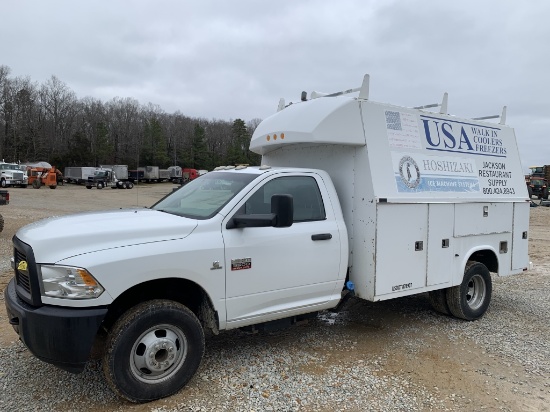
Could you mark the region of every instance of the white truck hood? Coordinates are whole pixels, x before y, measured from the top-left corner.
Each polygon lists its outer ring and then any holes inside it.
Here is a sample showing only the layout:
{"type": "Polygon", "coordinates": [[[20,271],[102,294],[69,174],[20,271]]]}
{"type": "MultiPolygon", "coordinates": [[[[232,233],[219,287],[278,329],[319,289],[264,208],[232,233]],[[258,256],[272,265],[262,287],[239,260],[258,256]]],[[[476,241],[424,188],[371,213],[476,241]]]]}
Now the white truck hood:
{"type": "Polygon", "coordinates": [[[22,228],[16,233],[16,237],[33,248],[36,263],[54,263],[72,256],[103,250],[139,244],[186,238],[197,226],[196,220],[186,218],[150,209],[122,209],[120,210],[83,213],[46,219],[33,223],[22,228]]]}

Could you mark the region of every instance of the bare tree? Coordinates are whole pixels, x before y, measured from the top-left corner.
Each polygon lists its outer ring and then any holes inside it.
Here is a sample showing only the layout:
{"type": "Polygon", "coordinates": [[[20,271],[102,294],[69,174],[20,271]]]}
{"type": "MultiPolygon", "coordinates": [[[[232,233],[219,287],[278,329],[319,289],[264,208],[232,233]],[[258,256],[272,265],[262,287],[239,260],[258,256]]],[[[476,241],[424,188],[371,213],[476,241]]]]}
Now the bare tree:
{"type": "Polygon", "coordinates": [[[45,130],[46,134],[43,141],[45,151],[50,157],[66,150],[73,128],[73,124],[78,111],[77,101],[75,93],[63,82],[53,75],[41,88],[40,93],[40,97],[41,103],[44,109],[46,126],[45,130]]]}

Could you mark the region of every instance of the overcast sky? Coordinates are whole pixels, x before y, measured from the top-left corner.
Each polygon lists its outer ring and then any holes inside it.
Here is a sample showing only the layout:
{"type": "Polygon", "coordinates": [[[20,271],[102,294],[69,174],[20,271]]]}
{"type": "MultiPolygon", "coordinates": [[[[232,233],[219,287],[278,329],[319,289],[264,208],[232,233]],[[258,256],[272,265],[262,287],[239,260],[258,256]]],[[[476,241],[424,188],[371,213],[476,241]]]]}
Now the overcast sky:
{"type": "Polygon", "coordinates": [[[255,1],[160,0],[148,1],[0,0],[0,64],[11,68],[11,77],[22,76],[42,84],[54,74],[81,98],[91,96],[107,102],[115,97],[133,97],[143,104],[154,103],[169,113],[177,111],[189,116],[229,120],[265,118],[274,113],[280,97],[298,102],[301,90],[331,92],[360,86],[364,73],[371,74],[370,96],[372,100],[406,106],[414,106],[439,102],[444,92],[449,92],[449,112],[463,118],[500,114],[503,104],[508,106],[507,124],[515,127],[524,169],[535,164],[550,164],[550,87],[548,82],[550,59],[550,1],[463,1],[369,1],[365,0],[255,1]]]}

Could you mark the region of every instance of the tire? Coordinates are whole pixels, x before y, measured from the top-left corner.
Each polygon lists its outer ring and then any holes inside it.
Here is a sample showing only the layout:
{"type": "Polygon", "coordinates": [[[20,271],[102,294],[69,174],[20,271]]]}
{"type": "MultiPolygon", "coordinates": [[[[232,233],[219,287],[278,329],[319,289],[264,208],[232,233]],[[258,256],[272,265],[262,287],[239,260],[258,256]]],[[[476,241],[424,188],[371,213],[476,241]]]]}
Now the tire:
{"type": "Polygon", "coordinates": [[[105,354],[103,360],[103,369],[107,382],[118,395],[132,402],[139,403],[146,402],[172,395],[182,389],[193,376],[201,363],[205,346],[203,329],[197,317],[185,306],[177,302],[166,300],[152,300],[135,306],[118,319],[108,335],[105,354]]]}
{"type": "Polygon", "coordinates": [[[462,283],[447,290],[447,303],[450,311],[455,317],[466,320],[475,320],[481,318],[485,313],[489,306],[492,293],[492,282],[490,272],[484,264],[474,261],[468,261],[465,271],[462,283]]]}
{"type": "Polygon", "coordinates": [[[33,181],[32,185],[34,189],[40,189],[41,185],[41,184],[40,180],[37,179],[33,181]]]}
{"type": "Polygon", "coordinates": [[[86,185],[87,190],[88,189],[92,189],[92,186],[88,185],[86,185]]]}
{"type": "Polygon", "coordinates": [[[102,182],[98,182],[97,185],[97,189],[103,189],[104,185],[102,182]]]}
{"type": "Polygon", "coordinates": [[[2,215],[0,215],[0,232],[2,232],[4,228],[4,219],[2,215]]]}
{"type": "Polygon", "coordinates": [[[52,185],[48,187],[51,189],[56,189],[57,187],[57,185],[52,185]]]}
{"type": "Polygon", "coordinates": [[[529,185],[528,187],[528,194],[530,199],[531,199],[533,195],[533,191],[531,187],[529,185]]]}
{"type": "Polygon", "coordinates": [[[131,182],[128,182],[128,189],[132,189],[134,186],[135,185],[131,182]]]}
{"type": "Polygon", "coordinates": [[[3,179],[0,181],[0,185],[2,188],[6,188],[7,186],[5,179],[3,179]]]}
{"type": "Polygon", "coordinates": [[[549,196],[549,192],[548,188],[544,188],[542,194],[542,198],[546,200],[547,200],[549,196]]]}
{"type": "Polygon", "coordinates": [[[123,189],[127,189],[128,187],[127,188],[127,184],[126,182],[122,182],[121,187],[123,189]]]}
{"type": "Polygon", "coordinates": [[[434,310],[442,314],[447,315],[452,315],[448,305],[446,296],[447,294],[447,289],[441,289],[439,290],[429,291],[429,301],[434,310]]]}

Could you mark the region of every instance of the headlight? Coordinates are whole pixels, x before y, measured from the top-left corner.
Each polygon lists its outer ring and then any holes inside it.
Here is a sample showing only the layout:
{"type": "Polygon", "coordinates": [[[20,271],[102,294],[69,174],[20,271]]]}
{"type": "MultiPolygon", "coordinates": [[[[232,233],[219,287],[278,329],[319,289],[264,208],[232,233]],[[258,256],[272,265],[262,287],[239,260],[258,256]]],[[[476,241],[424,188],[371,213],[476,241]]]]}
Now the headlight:
{"type": "Polygon", "coordinates": [[[70,299],[88,299],[97,298],[103,293],[104,289],[86,269],[82,268],[65,266],[49,265],[39,265],[39,269],[41,274],[41,291],[43,296],[70,299]]]}

